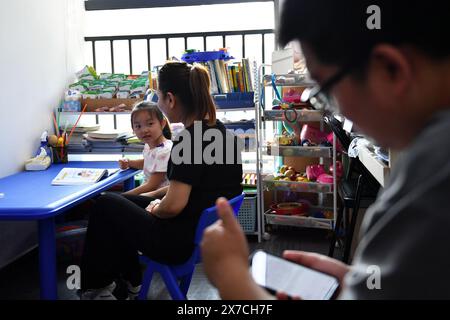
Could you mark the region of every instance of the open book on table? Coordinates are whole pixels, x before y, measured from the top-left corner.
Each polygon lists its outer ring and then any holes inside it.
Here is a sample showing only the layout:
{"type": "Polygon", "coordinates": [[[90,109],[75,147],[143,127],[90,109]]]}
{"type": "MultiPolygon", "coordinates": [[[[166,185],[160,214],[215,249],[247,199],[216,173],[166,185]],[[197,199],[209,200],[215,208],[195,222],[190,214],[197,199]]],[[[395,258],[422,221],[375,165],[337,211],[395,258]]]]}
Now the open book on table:
{"type": "Polygon", "coordinates": [[[102,177],[111,175],[119,170],[117,169],[108,169],[86,168],[63,168],[58,174],[52,181],[52,185],[74,185],[93,184],[99,181],[102,177]]]}

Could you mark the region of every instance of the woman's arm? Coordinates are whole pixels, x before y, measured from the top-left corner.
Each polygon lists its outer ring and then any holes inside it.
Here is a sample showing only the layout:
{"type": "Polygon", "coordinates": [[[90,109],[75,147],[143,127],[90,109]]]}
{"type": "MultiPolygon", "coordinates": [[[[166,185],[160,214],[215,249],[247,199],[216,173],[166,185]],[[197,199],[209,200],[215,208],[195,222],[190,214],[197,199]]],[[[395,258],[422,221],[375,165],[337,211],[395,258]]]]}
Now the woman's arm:
{"type": "Polygon", "coordinates": [[[157,190],[157,189],[165,179],[166,177],[166,173],[164,172],[156,172],[151,175],[149,180],[140,186],[124,193],[124,194],[129,195],[139,195],[153,191],[157,190]]]}
{"type": "Polygon", "coordinates": [[[153,206],[150,210],[151,214],[163,219],[167,219],[172,218],[178,215],[186,206],[188,202],[192,187],[191,185],[174,180],[171,180],[166,194],[159,203],[153,206]]]}

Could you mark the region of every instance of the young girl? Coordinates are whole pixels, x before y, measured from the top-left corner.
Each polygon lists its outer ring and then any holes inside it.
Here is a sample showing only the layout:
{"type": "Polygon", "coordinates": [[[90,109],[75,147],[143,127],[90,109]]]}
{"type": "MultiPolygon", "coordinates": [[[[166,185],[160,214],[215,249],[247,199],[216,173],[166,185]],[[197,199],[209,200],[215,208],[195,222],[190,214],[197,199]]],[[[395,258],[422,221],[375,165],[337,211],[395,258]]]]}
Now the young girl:
{"type": "Polygon", "coordinates": [[[171,133],[168,122],[162,113],[154,103],[143,101],[134,106],[131,115],[131,124],[134,132],[139,139],[145,143],[143,154],[143,159],[137,160],[121,159],[119,163],[121,169],[133,168],[143,170],[145,177],[145,182],[140,186],[125,193],[127,195],[138,195],[149,192],[168,185],[168,180],[166,176],[167,166],[172,148],[171,133]]]}
{"type": "Polygon", "coordinates": [[[193,254],[195,231],[202,211],[214,205],[218,197],[233,198],[241,194],[242,166],[237,159],[240,152],[236,143],[232,154],[226,139],[230,139],[231,144],[236,142],[236,137],[229,133],[221,122],[216,120],[216,112],[214,102],[210,94],[210,79],[207,71],[204,67],[175,62],[166,64],[160,69],[158,79],[158,108],[163,111],[170,121],[175,123],[182,122],[185,128],[178,136],[171,153],[167,170],[169,185],[150,192],[147,196],[125,195],[106,193],[100,196],[96,201],[95,211],[90,216],[82,262],[82,276],[81,281],[82,299],[116,299],[113,293],[116,279],[121,279],[126,282],[130,299],[136,295],[140,288],[142,272],[139,262],[138,250],[150,258],[161,263],[178,264],[185,262],[193,254]],[[203,133],[208,137],[208,129],[218,141],[223,140],[223,150],[217,150],[217,154],[223,154],[223,160],[212,163],[202,157],[208,150],[209,145],[203,138],[203,133]],[[180,148],[183,154],[180,161],[180,148]],[[235,161],[222,161],[231,158],[235,161]]]}

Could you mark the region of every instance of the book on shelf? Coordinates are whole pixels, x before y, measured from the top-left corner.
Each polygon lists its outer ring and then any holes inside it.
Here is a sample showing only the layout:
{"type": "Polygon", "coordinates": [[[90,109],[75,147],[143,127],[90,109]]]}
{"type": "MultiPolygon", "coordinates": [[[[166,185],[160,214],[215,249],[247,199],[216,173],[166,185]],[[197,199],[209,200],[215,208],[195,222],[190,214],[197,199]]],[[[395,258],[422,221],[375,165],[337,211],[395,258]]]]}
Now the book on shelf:
{"type": "Polygon", "coordinates": [[[58,174],[52,181],[51,185],[78,185],[93,184],[99,181],[102,177],[106,175],[115,173],[118,169],[108,169],[86,168],[63,168],[58,174]]]}
{"type": "Polygon", "coordinates": [[[100,130],[96,131],[88,132],[86,138],[95,139],[119,139],[122,137],[127,135],[129,133],[120,132],[122,131],[112,130],[100,130]]]}
{"type": "MultiPolygon", "coordinates": [[[[96,131],[100,130],[100,125],[78,125],[73,129],[73,133],[74,135],[77,133],[85,133],[89,132],[96,131]]],[[[72,130],[73,126],[73,125],[69,126],[68,126],[66,130],[69,132],[72,130]]],[[[60,126],[60,130],[63,131],[64,129],[64,127],[60,126]]]]}

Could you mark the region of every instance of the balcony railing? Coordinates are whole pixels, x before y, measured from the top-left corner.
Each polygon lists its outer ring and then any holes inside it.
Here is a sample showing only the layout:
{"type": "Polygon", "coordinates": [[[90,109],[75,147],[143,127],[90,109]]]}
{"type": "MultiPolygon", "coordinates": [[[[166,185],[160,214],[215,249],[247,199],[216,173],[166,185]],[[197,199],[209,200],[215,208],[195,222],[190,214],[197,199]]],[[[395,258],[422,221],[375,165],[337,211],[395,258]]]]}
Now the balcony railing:
{"type": "Polygon", "coordinates": [[[92,59],[94,68],[96,68],[99,57],[96,54],[96,43],[103,41],[110,42],[110,49],[111,69],[112,73],[116,72],[114,66],[115,62],[114,58],[115,54],[114,49],[114,41],[128,41],[129,73],[133,75],[133,49],[132,40],[146,40],[146,50],[148,70],[151,70],[152,65],[151,48],[151,39],[165,39],[165,53],[166,59],[170,58],[169,54],[170,50],[170,39],[184,39],[184,50],[188,49],[188,38],[203,38],[203,48],[194,48],[201,50],[207,50],[207,42],[209,37],[222,37],[222,47],[227,47],[227,37],[236,36],[242,36],[242,56],[246,58],[246,53],[247,45],[246,40],[247,36],[261,36],[261,52],[262,62],[266,62],[266,35],[274,35],[274,29],[263,29],[259,30],[226,31],[203,32],[189,33],[152,34],[140,35],[103,36],[93,37],[85,37],[85,42],[91,42],[92,50],[92,59]]]}

